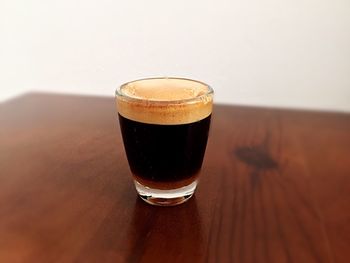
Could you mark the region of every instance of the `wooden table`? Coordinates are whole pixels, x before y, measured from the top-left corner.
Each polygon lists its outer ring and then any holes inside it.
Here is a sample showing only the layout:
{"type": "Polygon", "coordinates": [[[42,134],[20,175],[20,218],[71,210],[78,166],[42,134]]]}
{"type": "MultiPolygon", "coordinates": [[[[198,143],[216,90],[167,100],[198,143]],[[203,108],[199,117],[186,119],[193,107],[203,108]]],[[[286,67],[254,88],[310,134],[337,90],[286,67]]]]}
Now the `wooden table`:
{"type": "Polygon", "coordinates": [[[350,262],[350,115],[343,114],[269,109],[216,105],[201,181],[194,198],[181,206],[166,208],[149,206],[138,198],[133,186],[118,126],[113,98],[106,98],[40,94],[29,94],[0,105],[0,262],[217,262],[299,262],[316,262],[345,263],[350,262]]]}

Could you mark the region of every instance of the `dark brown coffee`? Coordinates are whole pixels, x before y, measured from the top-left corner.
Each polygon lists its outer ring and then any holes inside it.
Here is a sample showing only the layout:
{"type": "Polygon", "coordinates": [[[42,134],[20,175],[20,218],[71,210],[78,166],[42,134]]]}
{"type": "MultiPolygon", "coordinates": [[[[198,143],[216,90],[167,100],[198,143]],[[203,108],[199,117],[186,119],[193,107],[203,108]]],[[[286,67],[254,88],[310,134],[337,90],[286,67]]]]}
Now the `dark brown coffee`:
{"type": "Polygon", "coordinates": [[[127,83],[121,86],[117,93],[117,108],[122,135],[129,165],[135,180],[135,187],[139,194],[146,202],[163,205],[170,205],[182,202],[191,196],[195,190],[205,151],[207,142],[213,103],[213,90],[207,85],[198,81],[176,78],[156,78],[139,80],[127,83]]]}
{"type": "Polygon", "coordinates": [[[190,184],[196,179],[201,167],[207,142],[211,115],[208,116],[201,120],[190,123],[169,125],[144,123],[126,118],[119,114],[119,118],[125,149],[131,170],[136,180],[146,186],[159,189],[169,189],[181,187],[190,184]]]}

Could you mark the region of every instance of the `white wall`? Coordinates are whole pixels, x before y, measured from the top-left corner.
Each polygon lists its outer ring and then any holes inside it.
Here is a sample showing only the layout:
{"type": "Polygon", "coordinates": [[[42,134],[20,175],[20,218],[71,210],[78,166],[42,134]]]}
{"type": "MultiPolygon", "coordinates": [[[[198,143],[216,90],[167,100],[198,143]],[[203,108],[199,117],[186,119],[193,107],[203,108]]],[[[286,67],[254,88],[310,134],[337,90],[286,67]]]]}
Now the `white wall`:
{"type": "Polygon", "coordinates": [[[350,111],[350,0],[246,0],[242,1],[204,0],[178,0],[174,1],[158,0],[137,1],[97,0],[14,0],[8,1],[2,0],[0,6],[0,98],[4,100],[18,93],[35,90],[89,94],[112,95],[117,85],[128,80],[152,76],[183,76],[202,80],[211,84],[216,89],[216,102],[338,110],[350,111]]]}

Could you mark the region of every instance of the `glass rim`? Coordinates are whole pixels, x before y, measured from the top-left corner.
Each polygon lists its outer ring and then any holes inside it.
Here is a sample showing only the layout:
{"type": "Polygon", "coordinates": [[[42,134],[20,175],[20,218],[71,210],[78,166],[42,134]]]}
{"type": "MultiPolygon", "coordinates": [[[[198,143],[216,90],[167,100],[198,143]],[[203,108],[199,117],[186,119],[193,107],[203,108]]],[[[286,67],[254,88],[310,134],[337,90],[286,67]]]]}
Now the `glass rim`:
{"type": "Polygon", "coordinates": [[[126,100],[135,102],[153,104],[181,104],[193,102],[200,100],[214,94],[214,91],[211,86],[204,82],[197,80],[188,78],[178,77],[150,77],[146,78],[142,78],[126,82],[121,85],[116,89],[115,94],[116,97],[120,97],[126,99],[126,100]],[[161,80],[163,79],[184,80],[186,81],[199,83],[200,84],[206,87],[207,89],[205,93],[195,97],[191,98],[184,99],[164,100],[153,100],[141,98],[132,97],[122,93],[121,91],[123,87],[135,82],[147,80],[161,80]]]}

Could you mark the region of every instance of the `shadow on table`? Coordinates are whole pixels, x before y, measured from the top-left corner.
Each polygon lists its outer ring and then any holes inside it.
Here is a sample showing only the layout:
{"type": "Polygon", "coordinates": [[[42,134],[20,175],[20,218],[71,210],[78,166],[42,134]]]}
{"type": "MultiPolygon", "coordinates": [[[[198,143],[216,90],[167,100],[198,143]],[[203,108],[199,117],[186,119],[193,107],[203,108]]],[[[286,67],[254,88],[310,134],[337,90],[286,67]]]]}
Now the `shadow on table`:
{"type": "Polygon", "coordinates": [[[129,262],[134,262],[143,261],[147,262],[153,260],[156,262],[183,262],[187,258],[195,258],[200,261],[203,254],[204,245],[200,218],[195,197],[194,197],[187,202],[181,205],[174,207],[156,207],[148,205],[138,198],[135,203],[131,221],[127,233],[129,240],[129,247],[126,260],[129,262]]]}

